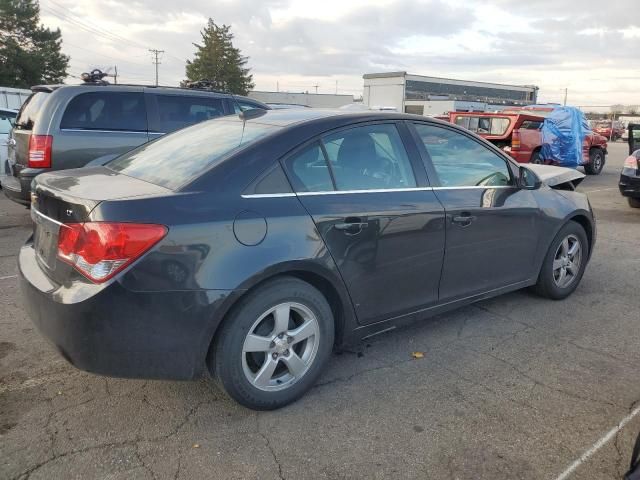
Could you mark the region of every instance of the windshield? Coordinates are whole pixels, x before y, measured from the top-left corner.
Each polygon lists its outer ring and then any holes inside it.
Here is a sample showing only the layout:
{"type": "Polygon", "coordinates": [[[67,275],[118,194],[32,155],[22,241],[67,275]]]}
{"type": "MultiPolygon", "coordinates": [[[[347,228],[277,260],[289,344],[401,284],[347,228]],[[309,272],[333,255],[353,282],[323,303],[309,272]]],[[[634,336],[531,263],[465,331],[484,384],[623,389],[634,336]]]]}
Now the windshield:
{"type": "Polygon", "coordinates": [[[107,167],[117,172],[168,188],[175,189],[217,164],[226,155],[249,143],[274,132],[279,127],[257,123],[235,120],[219,119],[198,124],[165,136],[158,140],[142,146],[108,163],[107,167]]]}
{"type": "Polygon", "coordinates": [[[19,112],[15,123],[17,128],[23,130],[32,130],[36,118],[44,102],[48,98],[49,92],[35,92],[24,103],[19,112]]]}

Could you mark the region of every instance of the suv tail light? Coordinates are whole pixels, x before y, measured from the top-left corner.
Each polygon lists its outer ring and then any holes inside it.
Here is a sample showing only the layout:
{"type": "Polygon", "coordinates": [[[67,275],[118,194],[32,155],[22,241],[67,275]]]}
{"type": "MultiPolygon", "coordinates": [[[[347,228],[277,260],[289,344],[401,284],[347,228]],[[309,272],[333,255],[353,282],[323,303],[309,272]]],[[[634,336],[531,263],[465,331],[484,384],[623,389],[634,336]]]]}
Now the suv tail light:
{"type": "Polygon", "coordinates": [[[518,130],[514,130],[512,134],[512,138],[511,149],[514,150],[519,150],[521,147],[520,133],[518,130]]]}
{"type": "Polygon", "coordinates": [[[629,155],[625,160],[623,166],[623,168],[627,168],[637,170],[635,169],[640,169],[640,161],[636,156],[632,155],[629,155]]]}
{"type": "Polygon", "coordinates": [[[28,158],[27,166],[30,168],[51,168],[51,157],[53,137],[49,135],[31,135],[29,139],[28,158]]]}
{"type": "Polygon", "coordinates": [[[58,250],[57,255],[59,259],[69,264],[94,283],[102,283],[111,278],[129,265],[164,237],[168,231],[164,225],[146,224],[121,223],[89,222],[87,223],[77,223],[63,224],[60,228],[58,239],[58,250]]]}

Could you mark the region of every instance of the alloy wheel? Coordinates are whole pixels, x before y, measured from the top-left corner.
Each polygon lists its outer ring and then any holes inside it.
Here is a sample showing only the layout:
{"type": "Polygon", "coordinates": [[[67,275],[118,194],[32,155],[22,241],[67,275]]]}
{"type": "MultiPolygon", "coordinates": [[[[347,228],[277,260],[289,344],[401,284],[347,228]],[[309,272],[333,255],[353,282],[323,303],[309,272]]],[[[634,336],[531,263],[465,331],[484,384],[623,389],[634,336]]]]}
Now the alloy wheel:
{"type": "Polygon", "coordinates": [[[315,314],[304,305],[293,302],[285,302],[272,307],[260,316],[250,328],[243,344],[242,353],[243,372],[250,383],[256,388],[263,391],[274,391],[286,389],[299,380],[307,373],[317,354],[320,333],[318,320],[315,314]]]}
{"type": "Polygon", "coordinates": [[[575,235],[571,234],[564,238],[557,248],[554,258],[553,265],[553,278],[556,285],[561,288],[566,288],[572,284],[576,279],[579,273],[582,260],[582,246],[579,239],[575,235]]]}

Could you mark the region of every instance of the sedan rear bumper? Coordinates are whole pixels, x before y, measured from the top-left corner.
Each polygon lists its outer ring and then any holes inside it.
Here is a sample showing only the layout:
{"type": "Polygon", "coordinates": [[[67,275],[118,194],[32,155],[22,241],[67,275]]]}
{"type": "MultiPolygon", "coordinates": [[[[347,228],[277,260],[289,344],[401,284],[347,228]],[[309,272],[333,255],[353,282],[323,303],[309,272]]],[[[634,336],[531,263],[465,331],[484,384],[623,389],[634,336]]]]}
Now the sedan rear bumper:
{"type": "Polygon", "coordinates": [[[19,256],[19,269],[21,286],[26,309],[37,328],[57,349],[61,355],[77,368],[90,372],[114,377],[161,379],[192,379],[201,376],[204,369],[206,355],[216,326],[217,312],[232,291],[184,291],[136,292],[126,289],[117,281],[105,286],[74,282],[66,286],[54,284],[38,265],[33,247],[28,243],[21,250],[19,256]]]}
{"type": "Polygon", "coordinates": [[[636,198],[640,198],[640,176],[636,175],[633,170],[629,169],[624,169],[620,177],[619,184],[619,188],[620,192],[623,196],[636,198]],[[625,170],[628,170],[629,175],[625,174],[625,170]]]}

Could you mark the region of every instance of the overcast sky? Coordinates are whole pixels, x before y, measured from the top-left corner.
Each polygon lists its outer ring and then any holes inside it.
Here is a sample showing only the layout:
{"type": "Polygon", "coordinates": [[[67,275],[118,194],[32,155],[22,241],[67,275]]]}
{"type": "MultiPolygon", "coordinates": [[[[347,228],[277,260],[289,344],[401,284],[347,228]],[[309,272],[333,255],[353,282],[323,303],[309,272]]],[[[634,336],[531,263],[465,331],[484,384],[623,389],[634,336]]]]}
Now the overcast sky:
{"type": "Polygon", "coordinates": [[[621,104],[640,104],[640,20],[638,0],[495,0],[491,1],[435,0],[416,1],[402,0],[223,0],[41,0],[41,20],[47,26],[61,28],[63,36],[63,51],[71,57],[70,73],[76,76],[92,67],[108,68],[117,64],[122,82],[153,83],[154,69],[148,48],[161,49],[160,84],[175,85],[184,77],[184,61],[192,57],[202,29],[209,17],[232,26],[236,44],[249,59],[257,90],[275,90],[278,84],[281,91],[303,91],[333,93],[337,87],[339,93],[362,95],[363,73],[402,70],[417,74],[516,84],[534,84],[540,87],[540,101],[560,102],[567,87],[569,104],[587,106],[621,104]]]}

